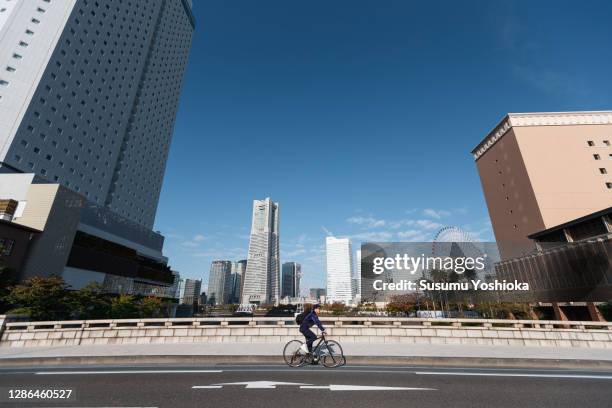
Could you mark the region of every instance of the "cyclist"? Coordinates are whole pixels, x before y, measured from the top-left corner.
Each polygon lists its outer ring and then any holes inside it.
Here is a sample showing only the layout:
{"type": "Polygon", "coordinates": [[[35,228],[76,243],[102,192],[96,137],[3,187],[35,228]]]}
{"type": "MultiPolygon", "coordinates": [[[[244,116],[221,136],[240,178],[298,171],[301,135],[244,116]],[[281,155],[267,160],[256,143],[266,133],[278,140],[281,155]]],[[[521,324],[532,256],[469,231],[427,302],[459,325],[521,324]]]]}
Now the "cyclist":
{"type": "MultiPolygon", "coordinates": [[[[317,335],[309,328],[316,324],[321,331],[325,335],[325,329],[321,323],[318,317],[320,310],[320,304],[314,304],[311,310],[304,318],[300,326],[300,331],[304,336],[306,340],[307,352],[308,352],[307,357],[312,358],[312,354],[313,342],[317,339],[317,335]]],[[[313,359],[313,363],[317,364],[316,363],[316,359],[313,359]]]]}

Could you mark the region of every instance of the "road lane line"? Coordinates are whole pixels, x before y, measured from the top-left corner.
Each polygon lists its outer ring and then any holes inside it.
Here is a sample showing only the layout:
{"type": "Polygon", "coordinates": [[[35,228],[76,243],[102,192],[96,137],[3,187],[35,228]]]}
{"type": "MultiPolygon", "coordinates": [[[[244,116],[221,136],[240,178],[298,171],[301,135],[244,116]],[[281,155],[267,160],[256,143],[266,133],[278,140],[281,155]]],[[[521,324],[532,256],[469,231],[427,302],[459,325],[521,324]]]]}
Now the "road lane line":
{"type": "Polygon", "coordinates": [[[214,385],[210,386],[192,386],[192,389],[220,389],[224,386],[218,385],[214,385]]]}
{"type": "Polygon", "coordinates": [[[415,374],[420,375],[435,375],[458,376],[474,376],[497,377],[518,377],[541,378],[556,378],[579,379],[591,379],[612,380],[612,376],[604,375],[587,375],[565,374],[540,374],[518,373],[488,373],[466,372],[430,372],[416,371],[415,374]]]}
{"type": "Polygon", "coordinates": [[[398,390],[421,391],[435,391],[438,389],[428,388],[402,387],[376,386],[350,385],[345,385],[331,384],[327,386],[300,386],[301,389],[327,389],[331,391],[393,391],[398,390]]]}
{"type": "Polygon", "coordinates": [[[35,372],[34,375],[86,375],[109,374],[162,374],[185,373],[220,373],[224,371],[220,370],[122,370],[120,371],[53,371],[35,372]]]}

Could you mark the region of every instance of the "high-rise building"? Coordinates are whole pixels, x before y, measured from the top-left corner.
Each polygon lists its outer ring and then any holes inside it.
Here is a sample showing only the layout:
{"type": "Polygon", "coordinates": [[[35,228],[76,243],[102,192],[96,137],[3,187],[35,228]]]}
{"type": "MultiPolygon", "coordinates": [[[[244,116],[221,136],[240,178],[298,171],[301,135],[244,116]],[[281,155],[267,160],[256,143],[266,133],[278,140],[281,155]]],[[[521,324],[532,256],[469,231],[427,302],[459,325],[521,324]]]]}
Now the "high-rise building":
{"type": "Polygon", "coordinates": [[[348,304],[352,301],[352,284],[353,268],[351,242],[348,238],[336,238],[329,235],[326,239],[327,282],[327,303],[340,302],[348,304]]]}
{"type": "Polygon", "coordinates": [[[181,301],[182,304],[195,305],[200,301],[201,287],[201,280],[189,279],[185,279],[184,283],[184,287],[183,294],[181,301]]]}
{"type": "Polygon", "coordinates": [[[247,264],[247,260],[241,260],[232,264],[232,268],[231,281],[231,292],[229,303],[235,304],[236,303],[240,303],[243,283],[243,278],[246,271],[247,264]]]}
{"type": "Polygon", "coordinates": [[[229,295],[229,290],[231,283],[232,262],[224,260],[217,260],[212,262],[209,276],[208,293],[208,299],[215,304],[219,305],[228,303],[229,295]]]}
{"type": "Polygon", "coordinates": [[[354,303],[358,303],[361,299],[361,250],[356,250],[356,263],[355,274],[352,279],[352,295],[354,303]]]}
{"type": "Polygon", "coordinates": [[[33,173],[41,180],[60,184],[82,195],[90,202],[150,229],[153,225],[184,75],[191,46],[194,23],[190,2],[183,0],[160,0],[115,2],[79,0],[12,0],[1,2],[0,11],[0,170],[4,172],[33,173]]]}
{"type": "Polygon", "coordinates": [[[293,298],[301,296],[300,295],[301,264],[294,262],[287,262],[282,264],[282,287],[281,296],[282,298],[287,297],[293,298]]]}
{"type": "Polygon", "coordinates": [[[75,289],[93,281],[100,282],[108,292],[144,295],[160,293],[174,282],[162,250],[164,237],[152,229],[195,23],[190,0],[154,0],[143,2],[126,1],[120,2],[80,0],[2,0],[0,6],[0,174],[0,184],[9,186],[1,191],[0,198],[20,202],[12,222],[35,225],[43,213],[46,220],[21,270],[20,280],[32,276],[60,275],[75,289]],[[53,202],[52,212],[44,209],[53,202]]]}
{"type": "Polygon", "coordinates": [[[242,303],[278,303],[280,292],[279,238],[279,208],[278,203],[274,203],[269,197],[263,200],[254,200],[253,205],[252,223],[248,254],[248,259],[243,288],[242,303]]]}
{"type": "Polygon", "coordinates": [[[536,244],[528,236],[597,212],[609,207],[612,200],[612,111],[598,112],[530,113],[509,114],[472,150],[480,176],[494,232],[502,260],[524,255],[536,250],[536,244]]]}

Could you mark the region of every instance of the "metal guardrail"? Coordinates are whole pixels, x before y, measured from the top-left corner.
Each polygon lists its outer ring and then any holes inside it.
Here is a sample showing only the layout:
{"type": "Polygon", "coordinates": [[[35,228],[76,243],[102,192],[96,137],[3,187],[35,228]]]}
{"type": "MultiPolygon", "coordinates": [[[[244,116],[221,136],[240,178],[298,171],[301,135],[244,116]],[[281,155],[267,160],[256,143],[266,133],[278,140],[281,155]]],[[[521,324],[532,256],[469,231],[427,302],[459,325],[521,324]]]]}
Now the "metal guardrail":
{"type": "MultiPolygon", "coordinates": [[[[17,322],[4,323],[5,332],[49,330],[84,330],[146,328],[167,327],[175,328],[186,327],[265,326],[297,327],[293,317],[210,317],[204,318],[115,319],[97,320],[63,321],[17,322]]],[[[357,326],[372,327],[386,327],[438,328],[443,327],[479,329],[499,329],[497,328],[564,330],[570,329],[579,330],[612,330],[612,322],[574,321],[524,320],[482,319],[442,318],[408,318],[386,317],[333,317],[321,316],[321,321],[332,327],[353,327],[357,326]]]]}

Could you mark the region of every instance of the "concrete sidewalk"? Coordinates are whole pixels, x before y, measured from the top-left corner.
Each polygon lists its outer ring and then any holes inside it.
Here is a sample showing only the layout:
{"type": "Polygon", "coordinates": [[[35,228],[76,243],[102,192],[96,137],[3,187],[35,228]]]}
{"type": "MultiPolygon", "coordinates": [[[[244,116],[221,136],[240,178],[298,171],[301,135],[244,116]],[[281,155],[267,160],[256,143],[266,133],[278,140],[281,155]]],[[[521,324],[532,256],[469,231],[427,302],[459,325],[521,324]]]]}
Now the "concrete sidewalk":
{"type": "MultiPolygon", "coordinates": [[[[284,343],[184,343],[186,344],[110,345],[97,345],[17,348],[0,347],[0,366],[23,365],[82,364],[187,363],[235,364],[242,363],[282,363],[282,354],[284,343]]],[[[380,344],[346,343],[343,348],[349,362],[356,364],[426,364],[435,365],[492,366],[586,367],[612,368],[612,349],[558,348],[541,347],[501,346],[406,344],[380,344]]]]}

